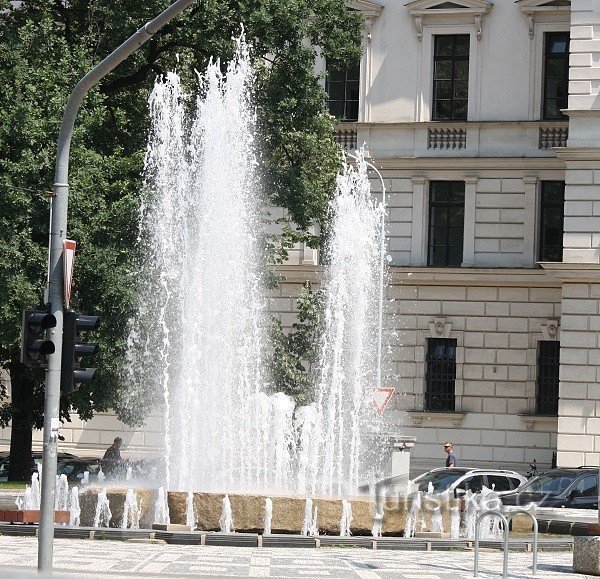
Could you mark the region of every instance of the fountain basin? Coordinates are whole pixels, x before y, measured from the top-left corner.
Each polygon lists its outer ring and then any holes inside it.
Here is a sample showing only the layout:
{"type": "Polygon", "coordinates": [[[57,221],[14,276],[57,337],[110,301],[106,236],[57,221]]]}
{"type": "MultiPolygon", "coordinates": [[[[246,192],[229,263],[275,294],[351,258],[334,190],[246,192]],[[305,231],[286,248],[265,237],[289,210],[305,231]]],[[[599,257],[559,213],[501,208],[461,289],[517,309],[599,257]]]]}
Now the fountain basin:
{"type": "MultiPolygon", "coordinates": [[[[0,510],[0,522],[18,523],[31,524],[40,522],[40,510],[24,510],[11,509],[7,510],[0,510]]],[[[69,524],[70,516],[69,511],[56,510],[55,513],[55,523],[69,524]]]]}
{"type": "MultiPolygon", "coordinates": [[[[265,519],[265,495],[251,494],[229,494],[233,518],[233,529],[238,532],[262,533],[265,519]]],[[[306,502],[306,497],[271,495],[273,510],[270,531],[275,534],[300,534],[303,522],[306,502]]],[[[198,492],[193,494],[196,531],[219,531],[224,493],[208,493],[198,492]]],[[[402,536],[412,501],[411,497],[389,497],[384,500],[383,507],[384,516],[382,530],[383,535],[402,536]]],[[[343,510],[342,499],[323,497],[315,497],[312,502],[318,511],[317,523],[320,535],[339,535],[343,510]]],[[[350,531],[352,535],[371,535],[376,509],[375,499],[368,497],[355,497],[348,499],[352,506],[352,522],[350,531]]],[[[152,528],[155,504],[158,493],[157,489],[135,489],[140,510],[140,528],[152,528]]],[[[100,487],[91,487],[80,492],[81,526],[93,526],[97,497],[100,487]]],[[[186,525],[187,493],[169,491],[168,497],[170,524],[186,525]]],[[[113,515],[109,526],[120,527],[127,488],[107,488],[107,495],[113,515]]],[[[450,528],[450,509],[461,504],[459,500],[449,499],[439,503],[445,530],[450,528]]],[[[423,513],[425,528],[431,528],[431,509],[425,508],[423,513]]]]}

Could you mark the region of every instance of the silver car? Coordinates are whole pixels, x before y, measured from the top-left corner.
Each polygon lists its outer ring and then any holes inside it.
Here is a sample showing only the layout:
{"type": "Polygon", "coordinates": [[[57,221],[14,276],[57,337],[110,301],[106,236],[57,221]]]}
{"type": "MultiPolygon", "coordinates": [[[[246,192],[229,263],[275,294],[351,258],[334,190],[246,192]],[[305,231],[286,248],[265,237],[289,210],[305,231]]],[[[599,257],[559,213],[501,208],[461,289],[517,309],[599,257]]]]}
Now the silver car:
{"type": "Polygon", "coordinates": [[[474,493],[480,492],[484,486],[495,491],[499,496],[517,490],[527,479],[515,471],[487,469],[473,469],[458,467],[451,468],[440,468],[429,471],[415,478],[412,482],[412,491],[428,492],[431,487],[434,493],[448,492],[456,497],[463,495],[469,490],[474,493]]]}

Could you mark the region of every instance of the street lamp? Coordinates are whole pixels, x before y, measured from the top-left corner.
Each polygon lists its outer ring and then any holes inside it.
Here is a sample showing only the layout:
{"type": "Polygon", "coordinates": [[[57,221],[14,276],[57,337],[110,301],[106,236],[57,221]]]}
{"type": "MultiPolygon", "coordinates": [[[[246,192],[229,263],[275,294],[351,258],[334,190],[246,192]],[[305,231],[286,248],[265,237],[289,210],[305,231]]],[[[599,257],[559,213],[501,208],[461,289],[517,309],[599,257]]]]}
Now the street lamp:
{"type": "Polygon", "coordinates": [[[71,141],[75,120],[82,101],[88,91],[119,64],[138,49],[160,29],[196,1],[194,0],[177,0],[151,21],[147,23],[97,65],[80,80],[71,93],[63,115],[58,139],[54,186],[51,199],[50,222],[49,267],[47,289],[47,302],[50,306],[50,313],[56,318],[56,324],[49,332],[55,351],[48,356],[45,385],[43,443],[43,461],[38,549],[38,570],[50,573],[52,569],[54,526],[55,479],[57,468],[57,453],[59,418],[63,324],[63,242],[66,238],[67,225],[69,160],[71,141]]]}
{"type": "MultiPolygon", "coordinates": [[[[382,192],[381,232],[380,237],[380,260],[379,283],[378,318],[377,347],[376,388],[381,388],[382,376],[382,342],[383,320],[384,281],[385,242],[385,225],[386,203],[386,190],[384,181],[380,172],[373,164],[367,161],[363,157],[362,160],[366,166],[372,169],[376,174],[380,180],[382,192]]],[[[355,161],[360,162],[361,158],[354,154],[348,152],[347,155],[355,161]]]]}

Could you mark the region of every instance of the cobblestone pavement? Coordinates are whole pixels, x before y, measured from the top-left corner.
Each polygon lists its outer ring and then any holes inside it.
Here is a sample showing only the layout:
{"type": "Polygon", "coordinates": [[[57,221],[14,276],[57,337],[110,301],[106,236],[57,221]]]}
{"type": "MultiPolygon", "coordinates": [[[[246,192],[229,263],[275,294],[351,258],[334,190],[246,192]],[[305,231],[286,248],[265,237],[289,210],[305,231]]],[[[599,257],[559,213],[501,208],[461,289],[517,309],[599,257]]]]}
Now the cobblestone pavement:
{"type": "MultiPolygon", "coordinates": [[[[55,539],[54,568],[56,572],[77,576],[120,577],[128,576],[163,577],[190,575],[209,577],[249,577],[310,578],[329,577],[343,579],[453,579],[473,576],[473,556],[472,552],[440,551],[428,552],[356,549],[356,548],[280,549],[151,544],[93,540],[55,539]]],[[[15,572],[35,569],[37,557],[37,539],[30,537],[16,537],[2,536],[0,540],[0,577],[16,577],[15,572]]],[[[538,577],[585,577],[572,572],[572,552],[540,552],[538,562],[538,577]]],[[[480,556],[480,578],[501,577],[502,555],[497,552],[482,552],[480,556]]],[[[510,577],[531,577],[531,553],[510,553],[509,566],[510,577]]]]}

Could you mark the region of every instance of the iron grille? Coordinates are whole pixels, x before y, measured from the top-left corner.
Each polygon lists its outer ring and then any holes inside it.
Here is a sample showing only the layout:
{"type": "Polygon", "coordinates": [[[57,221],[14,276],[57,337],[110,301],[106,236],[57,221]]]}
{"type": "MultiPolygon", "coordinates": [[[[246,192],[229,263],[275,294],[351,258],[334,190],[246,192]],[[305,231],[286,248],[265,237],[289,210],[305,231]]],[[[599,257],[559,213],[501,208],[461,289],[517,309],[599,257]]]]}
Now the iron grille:
{"type": "Polygon", "coordinates": [[[537,399],[536,410],[537,414],[550,415],[558,415],[560,348],[560,342],[556,341],[538,341],[537,389],[537,399]]]}
{"type": "Polygon", "coordinates": [[[426,370],[425,411],[455,411],[456,351],[457,343],[456,339],[430,338],[427,343],[426,370]]]}

